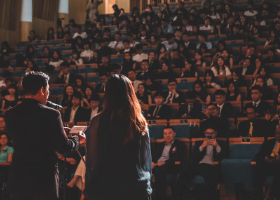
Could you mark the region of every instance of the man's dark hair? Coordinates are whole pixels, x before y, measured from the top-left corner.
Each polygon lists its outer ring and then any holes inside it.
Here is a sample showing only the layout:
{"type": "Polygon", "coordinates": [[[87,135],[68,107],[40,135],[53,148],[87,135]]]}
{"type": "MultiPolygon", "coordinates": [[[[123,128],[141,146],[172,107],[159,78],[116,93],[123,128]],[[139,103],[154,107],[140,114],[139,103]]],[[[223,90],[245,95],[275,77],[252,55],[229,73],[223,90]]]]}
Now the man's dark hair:
{"type": "Polygon", "coordinates": [[[158,97],[162,97],[163,99],[163,95],[161,91],[156,91],[158,92],[155,92],[154,96],[153,94],[154,98],[158,97]]]}
{"type": "Polygon", "coordinates": [[[136,74],[136,71],[134,69],[130,69],[127,71],[128,73],[132,71],[136,74]]]}
{"type": "Polygon", "coordinates": [[[216,107],[217,109],[217,105],[213,103],[209,103],[207,106],[207,108],[212,105],[216,107]]]}
{"type": "Polygon", "coordinates": [[[70,66],[68,62],[65,61],[61,63],[60,66],[61,67],[65,67],[69,68],[70,66]]]}
{"type": "Polygon", "coordinates": [[[174,78],[170,78],[172,79],[168,79],[168,84],[172,82],[175,82],[177,85],[177,80],[174,78]]]}
{"type": "Polygon", "coordinates": [[[120,32],[116,32],[115,35],[120,35],[121,37],[121,33],[120,32]]]}
{"type": "Polygon", "coordinates": [[[73,97],[78,98],[80,100],[82,100],[83,96],[81,92],[77,91],[76,90],[73,94],[73,97]]]}
{"type": "Polygon", "coordinates": [[[193,91],[189,91],[185,93],[185,99],[195,99],[195,93],[193,91]]]}
{"type": "Polygon", "coordinates": [[[100,103],[100,98],[97,94],[93,94],[95,95],[92,95],[89,101],[89,102],[94,101],[99,101],[100,103]]]}
{"type": "Polygon", "coordinates": [[[5,81],[6,84],[9,80],[12,84],[14,81],[12,78],[6,78],[5,81]]]}
{"type": "Polygon", "coordinates": [[[162,17],[161,22],[165,22],[168,23],[168,19],[167,18],[163,18],[162,17]]]}
{"type": "Polygon", "coordinates": [[[256,90],[258,90],[261,94],[262,92],[262,88],[258,85],[256,85],[252,87],[251,90],[251,91],[256,90]]]}
{"type": "Polygon", "coordinates": [[[143,59],[141,63],[146,62],[149,64],[149,60],[148,59],[144,59],[144,61],[143,59]]]}
{"type": "Polygon", "coordinates": [[[247,114],[247,109],[250,108],[254,110],[254,112],[256,112],[255,108],[257,108],[252,105],[248,105],[247,107],[246,105],[246,110],[245,111],[247,114]]]}
{"type": "Polygon", "coordinates": [[[169,40],[173,38],[174,37],[175,37],[173,33],[168,33],[166,36],[166,40],[169,40]]]}
{"type": "Polygon", "coordinates": [[[142,44],[136,44],[135,47],[136,51],[138,49],[143,49],[143,48],[142,44]]]}
{"type": "Polygon", "coordinates": [[[225,96],[226,94],[226,92],[220,89],[218,90],[216,90],[214,94],[216,95],[214,96],[218,95],[222,95],[225,96]]]}
{"type": "Polygon", "coordinates": [[[173,126],[165,126],[164,129],[172,129],[173,131],[174,133],[175,131],[175,130],[173,126]]]}
{"type": "Polygon", "coordinates": [[[42,72],[38,72],[32,71],[31,72],[24,75],[22,83],[23,89],[24,94],[27,95],[36,95],[38,92],[42,87],[45,89],[46,89],[49,80],[49,76],[42,72]]]}
{"type": "Polygon", "coordinates": [[[206,41],[207,39],[207,34],[206,34],[202,32],[198,34],[200,35],[198,36],[201,36],[205,38],[206,41]]]}
{"type": "Polygon", "coordinates": [[[128,43],[130,43],[128,39],[124,39],[126,40],[123,40],[123,44],[126,43],[130,44],[128,43]]]}

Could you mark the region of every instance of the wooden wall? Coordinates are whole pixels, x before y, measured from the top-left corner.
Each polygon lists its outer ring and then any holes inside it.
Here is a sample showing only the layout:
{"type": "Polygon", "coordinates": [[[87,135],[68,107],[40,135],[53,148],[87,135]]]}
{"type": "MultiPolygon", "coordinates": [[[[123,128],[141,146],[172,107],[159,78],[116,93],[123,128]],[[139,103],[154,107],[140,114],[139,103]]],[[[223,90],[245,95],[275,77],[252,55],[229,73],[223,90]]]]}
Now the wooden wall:
{"type": "MultiPolygon", "coordinates": [[[[75,19],[76,23],[79,24],[84,24],[86,19],[86,14],[87,0],[69,0],[69,19],[75,19]]],[[[67,23],[68,25],[68,22],[67,23]]]]}

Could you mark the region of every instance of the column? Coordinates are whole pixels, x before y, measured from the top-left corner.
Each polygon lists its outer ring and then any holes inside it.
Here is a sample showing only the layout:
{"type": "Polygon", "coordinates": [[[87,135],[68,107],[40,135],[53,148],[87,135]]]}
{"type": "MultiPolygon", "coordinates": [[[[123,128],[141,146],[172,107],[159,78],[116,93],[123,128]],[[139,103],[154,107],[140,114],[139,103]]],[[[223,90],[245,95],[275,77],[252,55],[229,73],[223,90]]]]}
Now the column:
{"type": "Polygon", "coordinates": [[[32,0],[22,0],[21,20],[21,41],[25,41],[29,40],[27,38],[29,34],[29,33],[32,29],[32,0]]]}
{"type": "Polygon", "coordinates": [[[69,19],[69,0],[59,0],[59,17],[62,21],[62,26],[64,27],[67,23],[68,25],[69,19]]]}

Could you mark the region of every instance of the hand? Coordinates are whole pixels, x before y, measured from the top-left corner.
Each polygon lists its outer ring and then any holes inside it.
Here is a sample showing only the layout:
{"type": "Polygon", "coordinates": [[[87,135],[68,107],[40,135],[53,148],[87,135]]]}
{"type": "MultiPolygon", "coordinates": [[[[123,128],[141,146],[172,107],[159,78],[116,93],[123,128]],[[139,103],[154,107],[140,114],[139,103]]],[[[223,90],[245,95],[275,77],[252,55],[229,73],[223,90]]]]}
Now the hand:
{"type": "Polygon", "coordinates": [[[177,89],[172,89],[171,93],[174,93],[172,94],[177,95],[178,94],[176,90],[177,89]]]}
{"type": "Polygon", "coordinates": [[[60,79],[63,75],[63,71],[61,70],[59,74],[59,77],[60,79]]]}
{"type": "Polygon", "coordinates": [[[70,130],[72,130],[68,127],[64,127],[64,130],[66,134],[66,136],[70,136],[70,130]]]}
{"type": "Polygon", "coordinates": [[[157,166],[161,166],[165,164],[165,162],[159,162],[158,161],[157,166]]]}
{"type": "Polygon", "coordinates": [[[207,146],[208,146],[209,140],[210,139],[205,139],[200,147],[203,149],[207,146]]]}
{"type": "Polygon", "coordinates": [[[147,114],[147,117],[151,117],[151,114],[147,114]]]}
{"type": "Polygon", "coordinates": [[[156,166],[154,162],[152,162],[152,168],[153,170],[155,166],[156,166]]]}
{"type": "Polygon", "coordinates": [[[65,160],[64,156],[63,156],[60,154],[58,154],[58,158],[63,161],[65,160]]]}
{"type": "Polygon", "coordinates": [[[186,113],[185,114],[180,117],[182,118],[187,118],[188,116],[186,113]]]}
{"type": "Polygon", "coordinates": [[[264,160],[266,160],[264,161],[270,163],[272,161],[266,156],[264,160]]]}
{"type": "Polygon", "coordinates": [[[271,114],[267,113],[265,114],[265,118],[268,122],[271,118],[271,114]]]}
{"type": "Polygon", "coordinates": [[[211,139],[210,141],[211,145],[215,146],[217,149],[219,146],[216,139],[211,139]]]}

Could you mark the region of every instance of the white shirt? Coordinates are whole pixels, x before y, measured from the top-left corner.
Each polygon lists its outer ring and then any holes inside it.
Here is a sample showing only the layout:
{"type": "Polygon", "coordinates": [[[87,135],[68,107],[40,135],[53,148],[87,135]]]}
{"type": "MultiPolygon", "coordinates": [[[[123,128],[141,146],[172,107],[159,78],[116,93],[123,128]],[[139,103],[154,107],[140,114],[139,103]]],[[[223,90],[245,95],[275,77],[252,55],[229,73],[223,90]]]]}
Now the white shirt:
{"type": "Polygon", "coordinates": [[[96,108],[91,110],[91,115],[90,120],[99,113],[98,112],[99,107],[96,108]]]}
{"type": "Polygon", "coordinates": [[[164,161],[169,160],[169,153],[174,142],[174,139],[169,145],[165,144],[165,146],[163,150],[162,155],[157,162],[166,162],[164,161]]]}
{"type": "Polygon", "coordinates": [[[60,61],[50,61],[49,65],[50,65],[54,66],[56,70],[60,68],[60,64],[63,63],[63,60],[58,60],[60,61]]]}
{"type": "Polygon", "coordinates": [[[146,59],[148,59],[148,54],[142,53],[143,54],[138,54],[134,56],[133,57],[133,61],[140,62],[141,62],[146,59]]]}
{"type": "Polygon", "coordinates": [[[211,69],[213,72],[215,77],[216,76],[221,75],[230,76],[231,74],[231,72],[227,66],[225,66],[225,71],[219,72],[219,75],[215,67],[212,67],[211,69]]]}
{"type": "Polygon", "coordinates": [[[212,87],[218,89],[218,90],[222,88],[221,87],[219,84],[212,82],[211,85],[212,87]]]}
{"type": "Polygon", "coordinates": [[[185,25],[186,31],[193,31],[193,27],[191,25],[187,25],[186,27],[185,25]]]}
{"type": "Polygon", "coordinates": [[[132,85],[133,85],[135,91],[139,90],[138,89],[139,84],[144,83],[142,81],[136,80],[134,81],[132,81],[132,85]]]}
{"type": "Polygon", "coordinates": [[[217,15],[207,15],[213,19],[220,19],[220,17],[218,13],[215,14],[217,15]]]}
{"type": "Polygon", "coordinates": [[[79,55],[82,57],[92,58],[94,54],[94,52],[93,51],[89,49],[90,50],[86,50],[84,51],[79,55]]]}
{"type": "Polygon", "coordinates": [[[201,27],[200,26],[200,30],[211,30],[211,33],[213,33],[214,29],[214,27],[209,25],[210,26],[205,26],[205,25],[201,27]]]}
{"type": "Polygon", "coordinates": [[[72,106],[71,110],[69,123],[70,122],[74,122],[75,115],[79,107],[79,106],[75,109],[74,110],[72,106]]]}
{"type": "Polygon", "coordinates": [[[257,11],[253,10],[253,13],[248,10],[244,12],[244,15],[248,17],[251,17],[256,15],[259,13],[257,11]]]}
{"type": "Polygon", "coordinates": [[[170,47],[175,47],[172,49],[177,49],[177,45],[178,46],[176,42],[172,43],[174,44],[169,44],[168,41],[161,42],[163,43],[161,44],[165,45],[167,51],[168,50],[169,50],[170,47]]]}
{"type": "Polygon", "coordinates": [[[259,102],[252,102],[253,106],[258,107],[259,103],[260,105],[261,100],[257,101],[259,102]]]}
{"type": "Polygon", "coordinates": [[[68,84],[69,82],[70,73],[66,74],[68,75],[63,75],[64,81],[64,82],[68,84]]]}
{"type": "Polygon", "coordinates": [[[243,68],[242,73],[243,77],[245,75],[248,68],[243,68]]]}
{"type": "Polygon", "coordinates": [[[224,102],[222,105],[218,105],[217,103],[217,106],[219,110],[219,118],[221,116],[222,108],[223,110],[224,102]]]}
{"type": "MultiPolygon", "coordinates": [[[[213,155],[214,146],[210,145],[209,144],[206,148],[206,154],[203,159],[199,162],[200,164],[203,163],[213,165],[214,158],[213,155]]],[[[216,148],[217,153],[220,153],[221,151],[220,145],[218,148],[216,148]]],[[[199,149],[202,153],[203,149],[200,147],[199,148],[199,149]]]]}
{"type": "Polygon", "coordinates": [[[113,41],[109,43],[108,47],[113,48],[123,49],[124,47],[123,42],[121,41],[116,42],[118,41],[113,41]]]}
{"type": "Polygon", "coordinates": [[[178,92],[176,95],[175,95],[169,91],[169,94],[166,99],[165,104],[172,103],[173,103],[173,99],[176,98],[180,97],[179,96],[178,92]]]}
{"type": "Polygon", "coordinates": [[[136,41],[133,41],[133,43],[130,43],[130,46],[131,48],[135,48],[136,45],[140,43],[136,41]]]}
{"type": "Polygon", "coordinates": [[[83,39],[87,38],[87,36],[86,32],[81,32],[80,34],[76,32],[73,36],[73,38],[75,38],[79,36],[83,38],[83,39]]]}
{"type": "Polygon", "coordinates": [[[0,87],[6,87],[5,80],[1,80],[0,83],[0,87]]]}
{"type": "Polygon", "coordinates": [[[75,60],[76,65],[82,65],[83,64],[83,60],[84,59],[80,58],[76,61],[75,60]]]}

